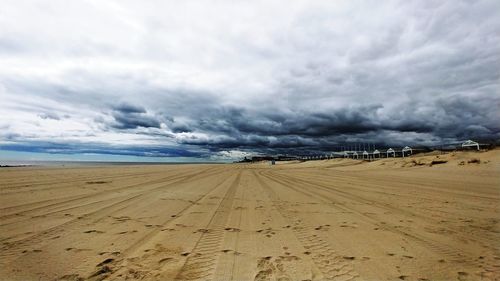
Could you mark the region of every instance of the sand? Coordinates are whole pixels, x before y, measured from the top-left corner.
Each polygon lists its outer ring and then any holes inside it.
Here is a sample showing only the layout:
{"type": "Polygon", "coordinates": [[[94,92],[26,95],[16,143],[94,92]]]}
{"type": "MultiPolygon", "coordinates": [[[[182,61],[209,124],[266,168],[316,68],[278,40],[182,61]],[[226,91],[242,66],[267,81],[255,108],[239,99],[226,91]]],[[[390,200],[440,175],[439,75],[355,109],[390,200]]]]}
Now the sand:
{"type": "Polygon", "coordinates": [[[263,163],[249,164],[71,167],[32,167],[0,169],[0,280],[137,280],[401,280],[499,280],[500,276],[500,150],[479,153],[433,154],[368,162],[344,159],[304,162],[280,162],[274,166],[263,163]]]}

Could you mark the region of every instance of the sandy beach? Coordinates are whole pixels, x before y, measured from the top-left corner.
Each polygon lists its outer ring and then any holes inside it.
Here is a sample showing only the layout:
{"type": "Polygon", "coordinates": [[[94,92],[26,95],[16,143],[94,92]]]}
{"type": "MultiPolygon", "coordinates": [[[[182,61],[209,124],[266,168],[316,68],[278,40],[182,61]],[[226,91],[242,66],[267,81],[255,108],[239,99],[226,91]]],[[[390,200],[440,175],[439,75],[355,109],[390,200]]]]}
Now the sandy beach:
{"type": "Polygon", "coordinates": [[[432,154],[367,162],[345,159],[299,162],[279,162],[274,167],[266,163],[210,165],[164,165],[77,167],[29,167],[0,169],[0,280],[7,280],[281,280],[498,280],[500,276],[500,150],[479,153],[467,152],[432,154]]]}

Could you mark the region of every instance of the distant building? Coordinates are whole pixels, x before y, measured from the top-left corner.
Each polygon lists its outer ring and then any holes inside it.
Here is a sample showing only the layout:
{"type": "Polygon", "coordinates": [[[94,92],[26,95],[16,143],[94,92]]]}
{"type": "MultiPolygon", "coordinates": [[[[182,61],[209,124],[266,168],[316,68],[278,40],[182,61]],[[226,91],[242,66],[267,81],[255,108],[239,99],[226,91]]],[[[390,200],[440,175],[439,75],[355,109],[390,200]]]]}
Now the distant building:
{"type": "Polygon", "coordinates": [[[253,162],[267,161],[274,160],[274,157],[272,156],[253,156],[251,160],[253,162]]]}

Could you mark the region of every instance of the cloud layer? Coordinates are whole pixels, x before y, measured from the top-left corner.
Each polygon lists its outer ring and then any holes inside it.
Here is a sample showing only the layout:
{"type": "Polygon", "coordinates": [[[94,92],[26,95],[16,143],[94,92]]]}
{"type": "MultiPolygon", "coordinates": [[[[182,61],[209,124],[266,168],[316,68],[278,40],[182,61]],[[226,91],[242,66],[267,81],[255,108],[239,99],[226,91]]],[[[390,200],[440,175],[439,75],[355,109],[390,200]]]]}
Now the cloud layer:
{"type": "Polygon", "coordinates": [[[266,1],[168,2],[107,1],[51,2],[6,1],[0,13],[0,150],[59,153],[86,153],[212,159],[238,157],[252,153],[310,153],[314,151],[330,151],[345,143],[363,142],[392,145],[420,144],[427,145],[470,139],[500,139],[500,21],[496,11],[500,10],[500,1],[442,1],[434,3],[418,1],[266,1]]]}

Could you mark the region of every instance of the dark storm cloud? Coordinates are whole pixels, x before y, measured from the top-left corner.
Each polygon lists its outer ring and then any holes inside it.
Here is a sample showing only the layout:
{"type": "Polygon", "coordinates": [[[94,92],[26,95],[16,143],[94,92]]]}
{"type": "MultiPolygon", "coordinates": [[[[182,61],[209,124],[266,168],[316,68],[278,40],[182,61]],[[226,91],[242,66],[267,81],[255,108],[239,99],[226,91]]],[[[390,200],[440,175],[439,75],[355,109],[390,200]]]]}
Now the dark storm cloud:
{"type": "MultiPolygon", "coordinates": [[[[471,138],[488,139],[498,139],[500,135],[500,125],[494,120],[500,120],[499,111],[491,110],[493,105],[500,106],[500,98],[496,97],[482,96],[475,98],[469,98],[461,96],[457,96],[439,100],[432,104],[418,103],[408,103],[400,106],[397,111],[386,114],[377,112],[384,109],[382,105],[347,108],[325,113],[291,113],[275,112],[268,114],[264,111],[254,111],[250,112],[242,108],[230,108],[222,110],[216,110],[206,113],[211,115],[190,124],[190,130],[194,132],[209,132],[214,135],[220,135],[224,137],[205,139],[187,139],[182,141],[183,144],[206,146],[214,150],[221,150],[235,148],[266,151],[288,148],[300,148],[309,149],[313,147],[328,149],[346,142],[375,142],[381,144],[390,144],[401,142],[394,135],[409,133],[422,133],[431,135],[443,140],[453,139],[458,140],[471,138]],[[418,108],[429,107],[428,111],[418,112],[418,108]],[[387,135],[392,135],[392,139],[387,139],[387,135]]],[[[405,140],[405,144],[418,144],[423,140],[416,138],[405,140]]]]}
{"type": "Polygon", "coordinates": [[[171,127],[172,132],[175,133],[189,133],[193,130],[186,125],[175,125],[171,127]]]}
{"type": "Polygon", "coordinates": [[[111,127],[118,129],[134,129],[139,127],[148,128],[160,128],[161,124],[154,116],[149,116],[144,108],[139,106],[128,104],[121,104],[113,108],[112,115],[114,119],[114,123],[110,124],[111,127]]]}
{"type": "Polygon", "coordinates": [[[213,116],[205,117],[191,125],[200,130],[230,134],[251,134],[263,136],[280,136],[293,135],[311,137],[331,136],[336,134],[366,132],[366,131],[377,130],[378,125],[374,123],[371,118],[379,106],[375,105],[370,107],[353,108],[349,108],[337,110],[330,113],[299,112],[295,113],[291,112],[288,113],[276,111],[269,115],[265,110],[260,111],[256,110],[249,111],[243,108],[238,108],[234,107],[210,112],[207,112],[213,116]]]}
{"type": "Polygon", "coordinates": [[[143,107],[135,105],[133,105],[125,103],[122,103],[116,106],[113,106],[113,110],[117,112],[119,112],[123,114],[145,113],[146,113],[146,111],[143,107]]]}

